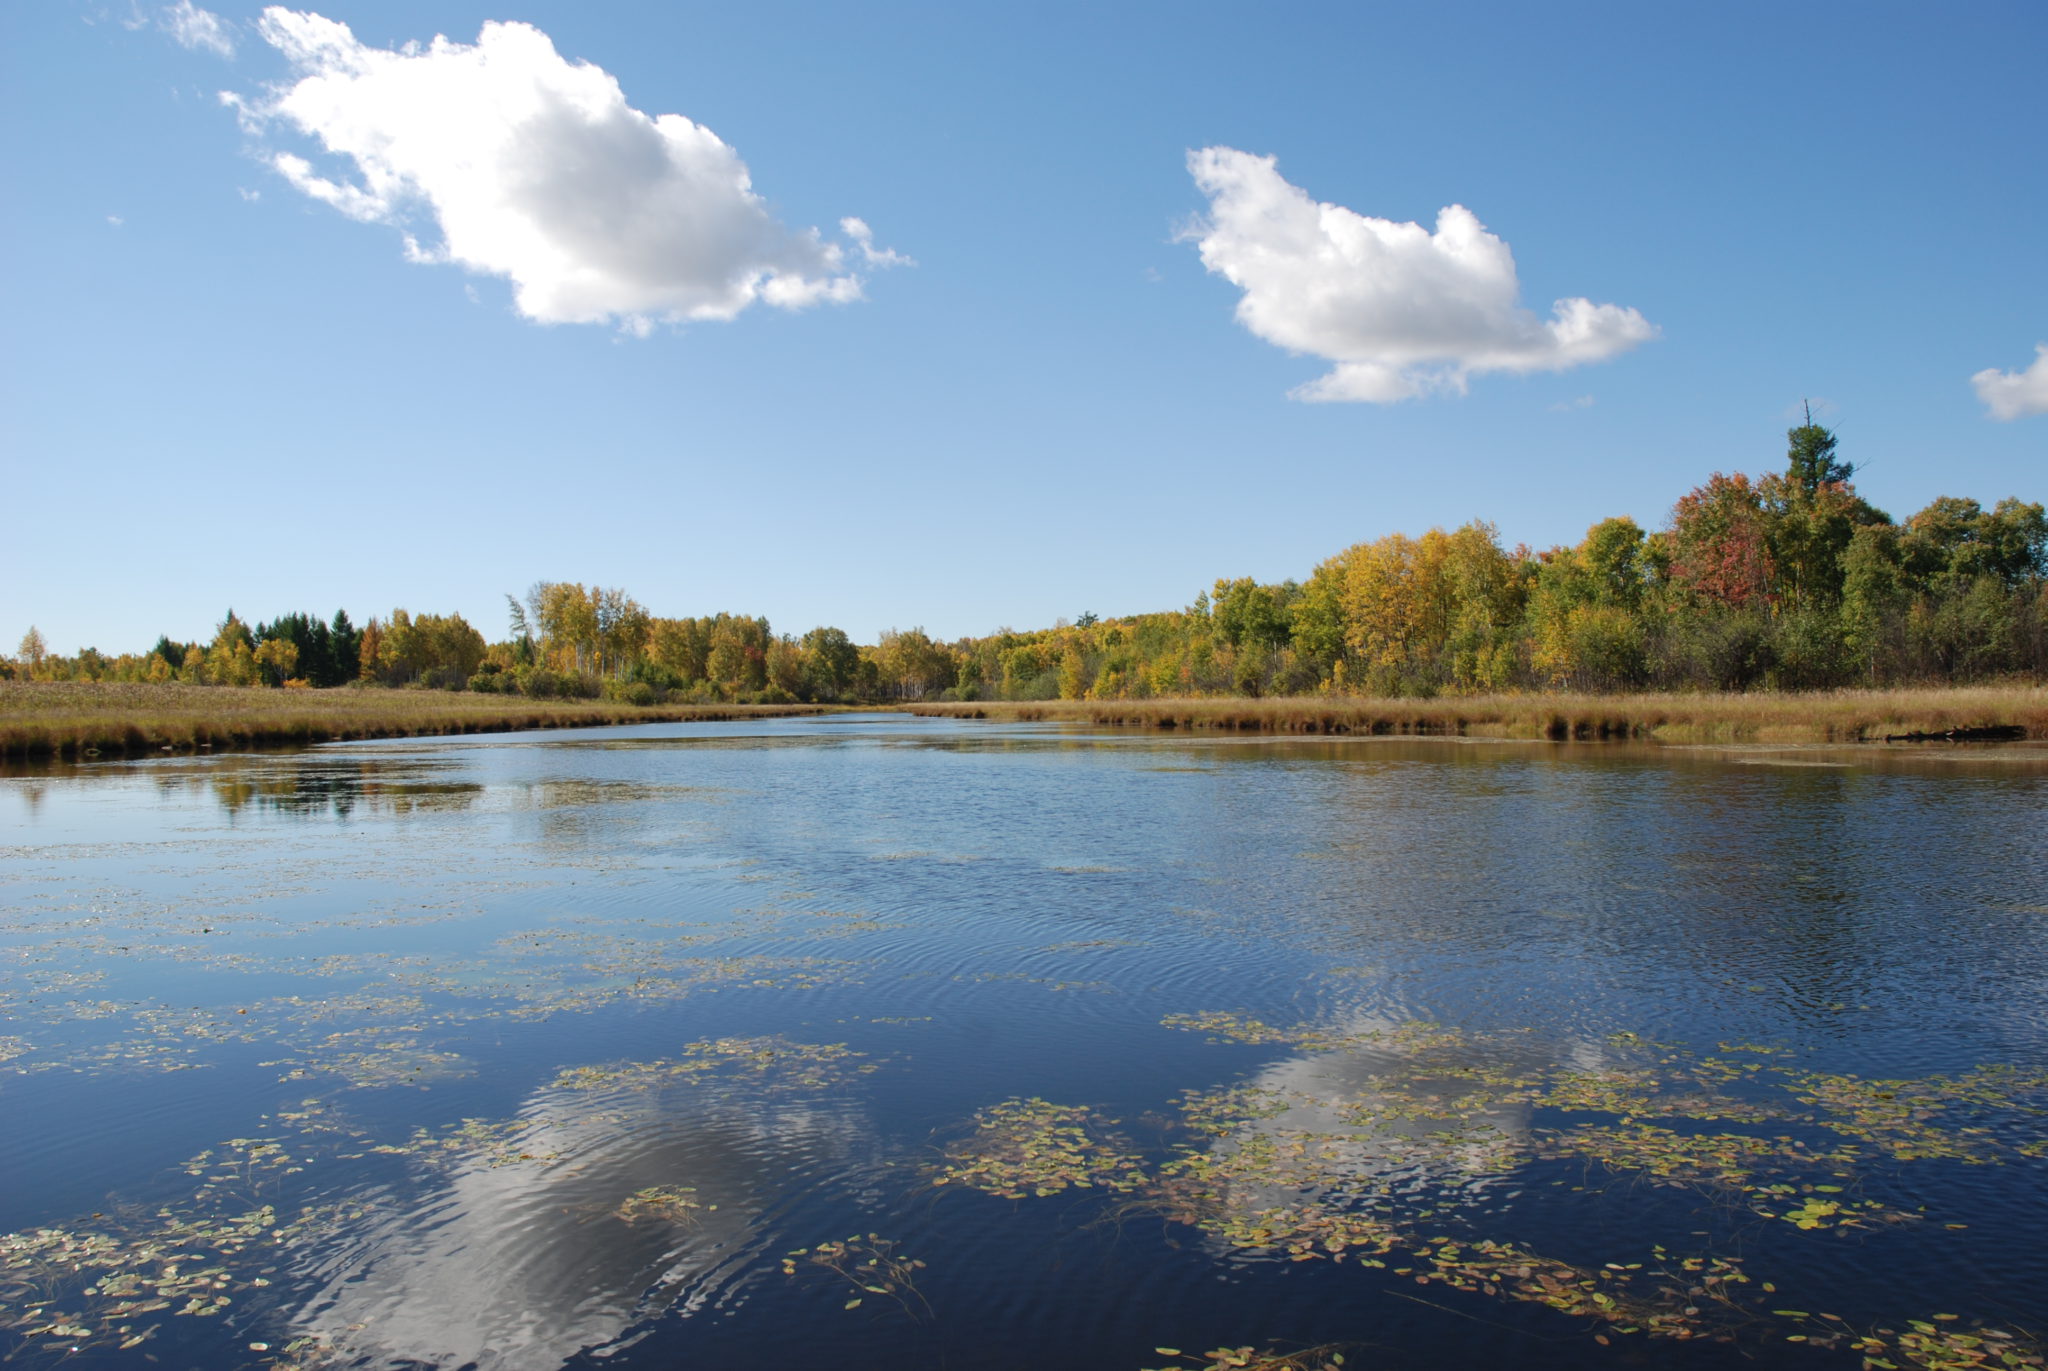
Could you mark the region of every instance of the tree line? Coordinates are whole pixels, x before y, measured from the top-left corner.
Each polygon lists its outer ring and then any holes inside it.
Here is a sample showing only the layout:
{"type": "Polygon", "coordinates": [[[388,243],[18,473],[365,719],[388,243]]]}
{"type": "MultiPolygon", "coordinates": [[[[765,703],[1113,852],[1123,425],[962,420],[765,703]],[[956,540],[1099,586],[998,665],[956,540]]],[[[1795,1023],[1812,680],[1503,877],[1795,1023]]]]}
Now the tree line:
{"type": "Polygon", "coordinates": [[[250,625],[230,611],[207,643],[161,639],[144,654],[52,656],[34,628],[0,674],[33,679],[127,680],[311,688],[359,685],[663,701],[855,702],[1335,693],[1411,696],[1510,690],[1739,690],[2048,679],[2048,522],[2042,504],[1943,497],[1900,522],[1858,496],[1833,432],[1807,418],[1789,431],[1785,469],[1756,478],[1718,473],[1677,500],[1665,528],[1647,531],[1625,516],[1597,521],[1575,546],[1507,549],[1486,521],[1356,544],[1319,563],[1304,582],[1221,578],[1184,609],[1103,619],[1091,613],[1049,628],[940,642],[913,627],[858,645],[837,627],[779,636],[761,616],[657,617],[622,589],[544,581],[507,600],[506,636],[493,643],[461,616],[393,612],[356,626],[345,611],[326,621],[298,612],[250,625]]]}

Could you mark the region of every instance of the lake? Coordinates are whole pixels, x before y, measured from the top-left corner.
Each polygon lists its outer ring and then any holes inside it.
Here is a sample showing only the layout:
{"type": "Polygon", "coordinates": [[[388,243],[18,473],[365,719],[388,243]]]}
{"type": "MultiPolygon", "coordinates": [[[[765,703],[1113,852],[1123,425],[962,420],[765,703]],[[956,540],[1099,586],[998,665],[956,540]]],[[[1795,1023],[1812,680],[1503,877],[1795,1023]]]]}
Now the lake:
{"type": "Polygon", "coordinates": [[[341,745],[57,769],[0,779],[0,1113],[0,1349],[30,1366],[494,1368],[1287,1368],[2040,1366],[2048,1299],[2048,752],[2038,747],[1670,748],[1435,740],[1208,737],[872,715],[341,745]]]}

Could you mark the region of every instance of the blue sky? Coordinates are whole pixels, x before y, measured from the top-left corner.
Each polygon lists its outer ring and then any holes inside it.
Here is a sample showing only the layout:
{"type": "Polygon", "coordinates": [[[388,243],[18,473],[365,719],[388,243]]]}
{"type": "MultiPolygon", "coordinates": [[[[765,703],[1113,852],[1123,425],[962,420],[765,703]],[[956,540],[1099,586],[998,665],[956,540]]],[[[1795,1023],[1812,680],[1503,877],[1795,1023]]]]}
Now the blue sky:
{"type": "Polygon", "coordinates": [[[762,612],[780,629],[922,627],[942,637],[1183,605],[1217,576],[1297,577],[1351,542],[1485,517],[1510,544],[1570,542],[1611,513],[1661,527],[1675,498],[1716,470],[1772,470],[1803,396],[1836,428],[1865,495],[1900,518],[1937,496],[2048,498],[2048,176],[2048,8],[2039,4],[1242,6],[323,3],[261,24],[259,8],[28,0],[0,11],[0,138],[9,189],[0,217],[0,445],[7,524],[0,648],[36,623],[59,652],[207,635],[221,613],[459,611],[499,637],[504,596],[542,578],[622,585],[657,613],[762,612]],[[478,94],[546,95],[553,143],[478,94]],[[531,26],[503,46],[473,53],[487,20],[531,26]]]}

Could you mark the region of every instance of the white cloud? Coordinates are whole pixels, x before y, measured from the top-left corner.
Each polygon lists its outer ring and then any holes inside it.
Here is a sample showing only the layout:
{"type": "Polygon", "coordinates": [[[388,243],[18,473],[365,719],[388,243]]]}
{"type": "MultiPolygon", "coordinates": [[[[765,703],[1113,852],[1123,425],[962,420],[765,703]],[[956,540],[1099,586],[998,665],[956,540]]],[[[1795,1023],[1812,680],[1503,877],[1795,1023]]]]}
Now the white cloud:
{"type": "Polygon", "coordinates": [[[175,4],[162,9],[157,22],[182,46],[191,50],[204,50],[230,60],[236,52],[231,27],[217,15],[193,5],[192,0],[178,0],[175,4]]]}
{"type": "Polygon", "coordinates": [[[1971,380],[1979,398],[1987,407],[1991,417],[2004,421],[2048,413],[2048,343],[2039,343],[2035,361],[2023,371],[2006,372],[1995,368],[1987,368],[1973,375],[1971,380]]]}
{"type": "Polygon", "coordinates": [[[118,215],[110,214],[106,216],[106,222],[110,225],[116,227],[122,227],[125,221],[123,217],[118,215]]]}
{"type": "Polygon", "coordinates": [[[1567,401],[1560,401],[1548,406],[1552,412],[1568,412],[1592,407],[1595,403],[1595,397],[1590,394],[1584,394],[1567,401]]]}
{"type": "MultiPolygon", "coordinates": [[[[485,23],[474,46],[445,39],[388,50],[362,45],[343,23],[274,6],[264,11],[258,32],[290,61],[294,78],[255,99],[222,94],[254,132],[281,120],[318,139],[330,154],[352,161],[357,179],[326,175],[304,156],[275,151],[270,164],[297,189],[355,219],[400,227],[409,261],[451,263],[510,280],[519,312],[541,322],[613,322],[642,336],[660,322],[733,318],[756,301],[787,309],[861,298],[863,278],[848,267],[849,249],[814,230],[792,231],[770,216],[738,154],[708,129],[674,113],[652,118],[628,104],[615,78],[591,63],[565,61],[542,31],[522,23],[485,23]],[[416,232],[429,220],[440,241],[423,244],[416,232]]],[[[865,222],[849,218],[843,228],[864,265],[883,266],[909,260],[874,244],[865,222]]]]}
{"type": "Polygon", "coordinates": [[[1511,250],[1462,205],[1441,210],[1434,234],[1418,225],[1368,217],[1341,206],[1318,203],[1277,174],[1275,159],[1215,146],[1188,154],[1189,171],[1210,202],[1209,218],[1190,230],[1206,267],[1244,290],[1235,312],[1240,323],[1266,341],[1336,363],[1330,373],[1291,392],[1300,400],[1392,402],[1436,391],[1463,393],[1472,374],[1553,371],[1610,358],[1658,335],[1657,329],[1633,309],[1576,298],[1556,300],[1551,319],[1543,320],[1518,304],[1519,286],[1511,250]]]}
{"type": "Polygon", "coordinates": [[[858,248],[865,264],[878,268],[887,268],[902,265],[915,265],[914,259],[888,248],[878,249],[873,246],[872,231],[865,221],[857,217],[845,217],[840,222],[841,230],[858,248]]]}

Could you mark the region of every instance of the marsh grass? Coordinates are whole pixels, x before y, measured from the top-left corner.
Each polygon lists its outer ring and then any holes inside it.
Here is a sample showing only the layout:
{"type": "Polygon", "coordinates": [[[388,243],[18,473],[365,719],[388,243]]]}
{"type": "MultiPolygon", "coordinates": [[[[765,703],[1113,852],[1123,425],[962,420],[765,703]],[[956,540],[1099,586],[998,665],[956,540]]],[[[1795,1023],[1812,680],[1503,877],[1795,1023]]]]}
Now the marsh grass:
{"type": "Polygon", "coordinates": [[[543,701],[459,692],[358,688],[299,691],[174,684],[94,682],[0,682],[0,760],[66,758],[280,744],[304,744],[341,740],[673,721],[714,721],[821,713],[830,708],[804,705],[640,705],[603,701],[543,701]]]}
{"type": "Polygon", "coordinates": [[[2018,727],[2031,739],[2048,738],[2048,686],[1991,686],[1983,687],[1704,694],[1507,694],[1408,699],[1352,697],[1215,698],[915,704],[908,708],[923,715],[1178,729],[1313,734],[1473,736],[1565,740],[1629,739],[1681,743],[1726,742],[1858,742],[1911,733],[1936,734],[1959,728],[2018,727]]]}
{"type": "MultiPolygon", "coordinates": [[[[1286,734],[1460,736],[1568,740],[1632,739],[1674,743],[1871,741],[1902,733],[1938,734],[1956,728],[2017,727],[2030,739],[2048,739],[2048,686],[1992,686],[1804,693],[1484,695],[1410,699],[1352,697],[1218,698],[912,704],[907,709],[924,716],[1286,734]]],[[[637,705],[608,701],[543,701],[460,692],[351,688],[312,691],[114,682],[0,682],[0,762],[380,738],[677,721],[724,721],[838,712],[845,705],[637,705]]]]}

